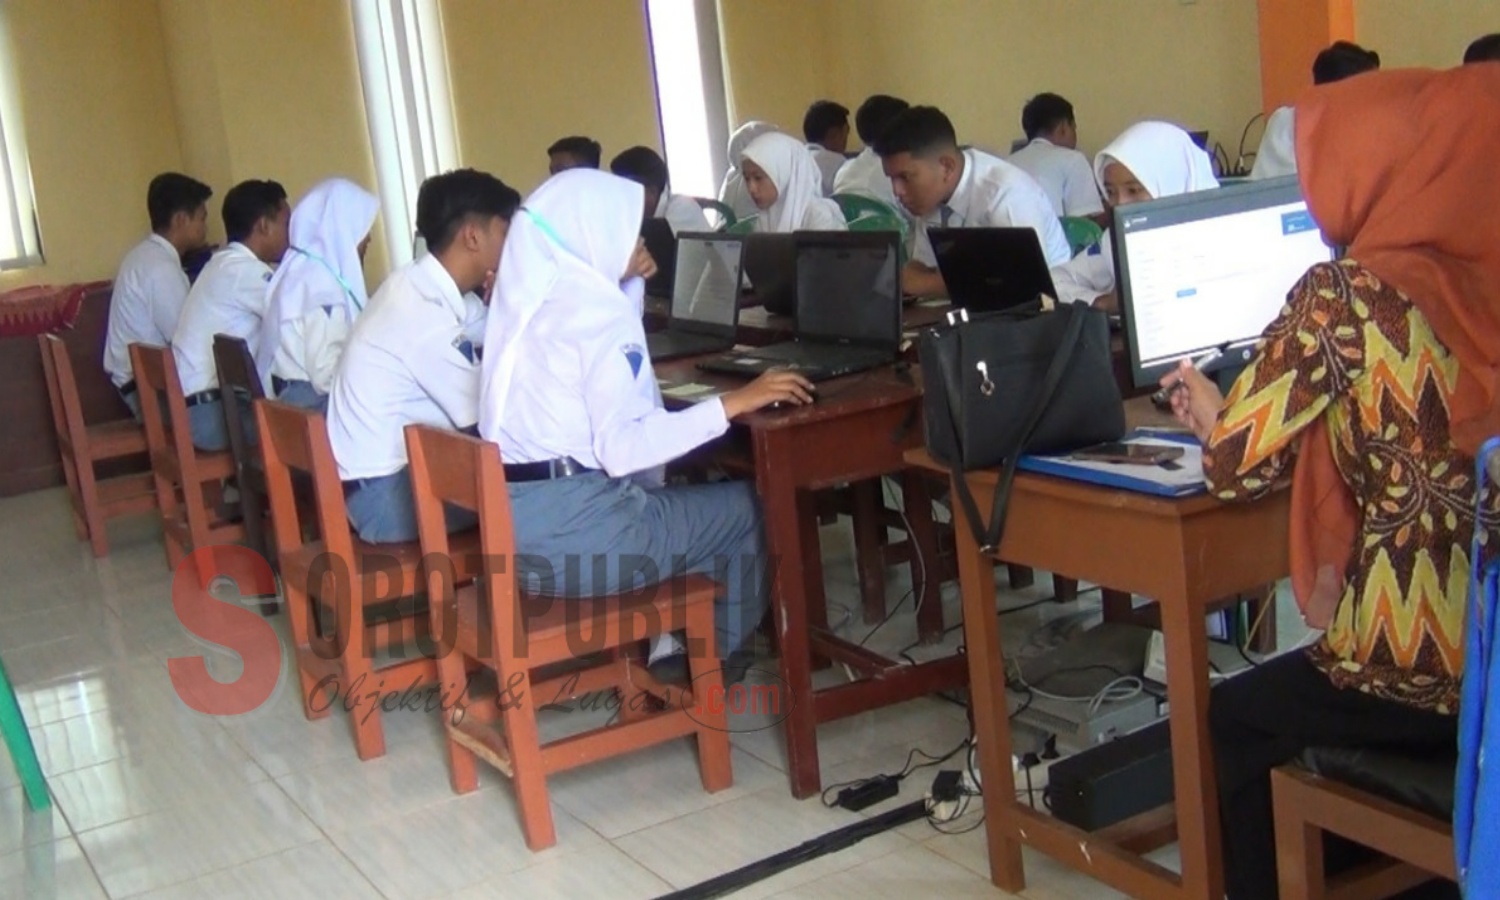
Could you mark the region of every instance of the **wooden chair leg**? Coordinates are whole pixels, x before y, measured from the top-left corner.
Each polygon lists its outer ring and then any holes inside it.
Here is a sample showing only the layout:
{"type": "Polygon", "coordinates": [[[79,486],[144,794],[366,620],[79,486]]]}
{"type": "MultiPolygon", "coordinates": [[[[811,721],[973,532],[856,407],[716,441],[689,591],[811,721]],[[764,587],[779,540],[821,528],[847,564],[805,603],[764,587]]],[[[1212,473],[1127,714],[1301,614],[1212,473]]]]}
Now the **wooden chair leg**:
{"type": "Polygon", "coordinates": [[[1009,583],[1010,587],[1017,590],[1031,587],[1035,581],[1035,571],[1029,567],[1007,564],[1009,583]]]}
{"type": "MultiPolygon", "coordinates": [[[[719,704],[717,716],[711,713],[709,704],[715,698],[724,698],[724,689],[719,661],[714,654],[698,654],[689,658],[696,711],[694,717],[699,724],[697,731],[700,777],[704,790],[713,793],[729,788],[733,782],[730,745],[726,715],[723,703],[719,704]]],[[[700,604],[689,612],[687,631],[690,647],[711,648],[715,627],[712,606],[700,604]]]]}
{"type": "Polygon", "coordinates": [[[1128,622],[1133,620],[1134,614],[1134,607],[1133,596],[1129,593],[1110,588],[1102,588],[1102,605],[1104,622],[1128,622]]]}
{"type": "Polygon", "coordinates": [[[919,589],[917,619],[919,640],[925,643],[941,642],[945,629],[941,590],[943,580],[937,526],[932,514],[933,507],[928,478],[923,474],[909,468],[902,475],[903,502],[909,531],[907,544],[911,548],[910,565],[914,591],[919,589]]]}
{"type": "Polygon", "coordinates": [[[312,653],[314,633],[311,618],[311,603],[304,584],[295,584],[283,579],[283,591],[289,613],[291,634],[305,717],[309,720],[325,718],[331,713],[331,704],[313,705],[314,696],[320,689],[321,680],[308,670],[302,657],[312,653]]]}
{"type": "Polygon", "coordinates": [[[440,648],[437,664],[438,674],[438,690],[442,690],[445,742],[449,765],[451,789],[458,794],[470,793],[478,789],[477,757],[469,748],[455,739],[453,731],[463,722],[480,720],[473,707],[490,703],[490,699],[469,696],[470,679],[462,658],[451,645],[440,648]],[[455,723],[455,714],[460,718],[455,723]]]}
{"type": "Polygon", "coordinates": [[[1055,602],[1064,603],[1075,601],[1078,595],[1078,580],[1061,576],[1054,574],[1053,577],[1055,602]]]}
{"type": "Polygon", "coordinates": [[[92,540],[92,535],[86,515],[88,508],[84,501],[78,474],[73,458],[70,456],[71,448],[65,448],[61,457],[61,461],[71,505],[76,534],[79,540],[92,540]]]}
{"type": "Polygon", "coordinates": [[[1301,786],[1280,772],[1273,771],[1271,777],[1273,788],[1273,813],[1279,886],[1281,900],[1325,900],[1326,888],[1321,830],[1306,822],[1300,810],[1305,797],[1301,786]]]}
{"type": "Polygon", "coordinates": [[[884,529],[881,524],[881,483],[879,479],[868,479],[853,484],[848,488],[852,501],[852,520],[855,543],[856,564],[862,602],[863,620],[866,625],[872,625],[882,620],[886,613],[886,589],[884,561],[879,538],[884,529]]]}
{"type": "MultiPolygon", "coordinates": [[[[556,845],[556,834],[546,782],[544,760],[539,741],[533,685],[528,677],[520,681],[519,689],[502,694],[502,717],[511,753],[514,786],[526,844],[533,852],[556,845]]],[[[502,672],[497,679],[503,692],[510,679],[502,672]]]]}

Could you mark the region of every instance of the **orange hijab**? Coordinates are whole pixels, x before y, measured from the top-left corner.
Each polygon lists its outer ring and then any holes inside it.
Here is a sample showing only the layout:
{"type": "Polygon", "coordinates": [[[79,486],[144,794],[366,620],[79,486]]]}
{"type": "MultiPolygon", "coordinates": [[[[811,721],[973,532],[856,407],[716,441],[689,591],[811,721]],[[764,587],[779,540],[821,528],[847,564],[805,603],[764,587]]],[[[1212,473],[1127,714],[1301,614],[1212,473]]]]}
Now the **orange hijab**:
{"type": "MultiPolygon", "coordinates": [[[[1500,433],[1500,66],[1469,66],[1446,71],[1406,70],[1375,72],[1316,88],[1306,94],[1296,106],[1296,146],[1302,187],[1312,215],[1331,242],[1347,247],[1347,255],[1408,296],[1459,363],[1460,373],[1449,411],[1452,435],[1459,448],[1472,454],[1486,438],[1500,433]]],[[[1324,626],[1341,592],[1359,521],[1352,497],[1335,466],[1326,422],[1321,419],[1302,435],[1293,483],[1290,557],[1294,592],[1311,625],[1324,626]]]]}

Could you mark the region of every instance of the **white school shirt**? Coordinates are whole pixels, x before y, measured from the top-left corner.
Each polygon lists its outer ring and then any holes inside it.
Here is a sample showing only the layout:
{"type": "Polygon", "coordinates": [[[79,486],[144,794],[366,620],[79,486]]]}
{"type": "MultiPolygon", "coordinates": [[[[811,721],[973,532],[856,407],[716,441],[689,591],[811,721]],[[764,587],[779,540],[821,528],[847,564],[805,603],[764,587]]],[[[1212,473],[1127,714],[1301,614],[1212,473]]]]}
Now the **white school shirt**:
{"type": "Polygon", "coordinates": [[[703,210],[694,199],[664,191],[657,206],[655,217],[666,219],[674,234],[685,232],[709,232],[713,230],[703,210]]]}
{"type": "Polygon", "coordinates": [[[428,254],[391,274],[354,324],[332,382],[326,422],[341,480],[381,477],[400,471],[408,462],[404,434],[405,425],[420,424],[455,430],[473,427],[478,419],[480,369],[477,356],[464,334],[468,313],[463,295],[437,257],[428,254]]]}
{"type": "Polygon", "coordinates": [[[1115,270],[1110,233],[1106,231],[1099,242],[1085,250],[1063,265],[1052,269],[1051,274],[1057,293],[1056,299],[1063,304],[1082,302],[1091,306],[1097,298],[1115,290],[1115,270]]]}
{"type": "Polygon", "coordinates": [[[914,259],[936,269],[936,259],[927,231],[930,227],[1030,227],[1037,231],[1048,266],[1059,266],[1072,258],[1070,245],[1045,193],[1034,179],[1018,168],[994,156],[971,148],[963,151],[964,170],[951,198],[926,218],[917,221],[917,236],[914,249],[914,259]]]}
{"type": "Polygon", "coordinates": [[[890,180],[885,174],[882,159],[870,148],[866,147],[855,157],[842,164],[834,180],[833,193],[860,196],[884,202],[900,213],[905,214],[905,210],[896,199],[890,180]]]}
{"type": "Polygon", "coordinates": [[[242,243],[232,242],[212,256],[189,291],[171,344],[183,392],[187,396],[219,387],[218,375],[213,350],[214,336],[219,333],[252,341],[260,332],[268,301],[268,288],[273,270],[242,243]]]}
{"type": "Polygon", "coordinates": [[[813,143],[807,145],[822,175],[821,188],[823,196],[831,196],[834,192],[834,185],[838,172],[848,160],[844,155],[826,148],[819,144],[813,143]]]}
{"type": "Polygon", "coordinates": [[[121,387],[134,378],[128,347],[134,342],[163,347],[170,346],[190,285],[177,249],[163,237],[154,233],[133,248],[123,259],[113,284],[103,364],[115,387],[121,387]]]}
{"type": "Polygon", "coordinates": [[[725,433],[729,425],[720,399],[705,400],[681,411],[667,411],[661,407],[654,370],[645,348],[645,337],[639,308],[622,303],[617,315],[607,316],[601,323],[582,332],[568,304],[549,301],[539,309],[526,330],[526,354],[518,360],[507,395],[500,399],[500,413],[481,434],[500,445],[505,462],[536,462],[569,457],[586,467],[603,470],[612,477],[623,477],[656,469],[725,433]]]}
{"type": "Polygon", "coordinates": [[[326,283],[330,295],[309,307],[311,311],[300,319],[288,320],[281,325],[278,344],[271,370],[272,375],[288,381],[309,381],[318,392],[327,394],[330,390],[338,364],[353,325],[343,289],[329,278],[326,283]]]}
{"type": "Polygon", "coordinates": [[[1293,108],[1284,106],[1273,111],[1268,118],[1262,139],[1252,168],[1251,179],[1258,180],[1296,174],[1298,170],[1295,149],[1295,114],[1293,108]]]}
{"type": "Polygon", "coordinates": [[[1033,177],[1046,193],[1057,216],[1089,217],[1102,212],[1103,208],[1093,168],[1088,159],[1079,151],[1056,145],[1043,138],[1036,138],[1008,158],[1010,162],[1033,177]]]}

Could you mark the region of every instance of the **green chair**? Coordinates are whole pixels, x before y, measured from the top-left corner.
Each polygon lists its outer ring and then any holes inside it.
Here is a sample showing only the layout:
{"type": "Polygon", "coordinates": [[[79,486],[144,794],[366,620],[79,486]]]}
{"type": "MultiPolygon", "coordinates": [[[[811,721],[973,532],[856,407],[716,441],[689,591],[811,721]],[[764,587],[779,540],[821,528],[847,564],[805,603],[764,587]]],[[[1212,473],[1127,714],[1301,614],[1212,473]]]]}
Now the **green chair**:
{"type": "Polygon", "coordinates": [[[1103,229],[1096,223],[1090,219],[1079,217],[1062,217],[1060,221],[1066,236],[1069,242],[1072,254],[1077,255],[1100,241],[1103,235],[1103,229]]]}
{"type": "Polygon", "coordinates": [[[844,194],[836,194],[831,197],[840,207],[847,221],[852,225],[856,220],[869,216],[882,216],[902,219],[899,211],[883,201],[860,195],[844,194]]]}
{"type": "Polygon", "coordinates": [[[695,197],[693,199],[705,213],[716,213],[719,219],[717,230],[726,231],[737,222],[737,218],[732,208],[728,205],[715,199],[695,197]]]}
{"type": "Polygon", "coordinates": [[[22,783],[30,809],[37,810],[49,808],[51,804],[48,789],[32,741],[13,688],[5,671],[3,662],[0,662],[0,730],[22,783]]]}
{"type": "Polygon", "coordinates": [[[724,229],[725,233],[740,235],[747,235],[754,232],[757,216],[754,215],[735,221],[724,229]]]}

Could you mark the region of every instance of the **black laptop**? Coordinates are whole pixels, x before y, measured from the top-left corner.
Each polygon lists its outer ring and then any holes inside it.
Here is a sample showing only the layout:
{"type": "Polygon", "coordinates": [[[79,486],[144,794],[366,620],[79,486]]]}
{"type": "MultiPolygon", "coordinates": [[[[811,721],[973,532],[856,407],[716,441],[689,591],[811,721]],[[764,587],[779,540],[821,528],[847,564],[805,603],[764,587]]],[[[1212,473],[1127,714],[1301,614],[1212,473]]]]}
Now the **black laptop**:
{"type": "Polygon", "coordinates": [[[646,281],[646,292],[648,296],[670,298],[674,289],[677,252],[677,239],[668,220],[664,218],[648,218],[642,223],[641,236],[648,251],[657,265],[657,273],[646,281]]]}
{"type": "Polygon", "coordinates": [[[1013,309],[1037,302],[1041,296],[1056,297],[1056,291],[1036,230],[1029,228],[934,228],[929,232],[937,263],[953,305],[975,313],[1013,309]]]}
{"type": "Polygon", "coordinates": [[[896,232],[797,232],[796,237],[796,310],[794,341],[727,353],[697,364],[701,370],[750,378],[772,369],[791,369],[816,382],[860,372],[893,362],[898,358],[901,335],[900,255],[899,236],[896,232]]]}
{"type": "Polygon", "coordinates": [[[794,315],[796,290],[796,247],[793,233],[753,233],[745,236],[743,263],[745,277],[757,300],[768,312],[781,315],[794,315]]]}
{"type": "Polygon", "coordinates": [[[674,284],[667,330],[646,335],[649,357],[655,362],[727,350],[734,345],[737,323],[743,240],[742,236],[713,233],[683,233],[678,236],[674,284]]]}

